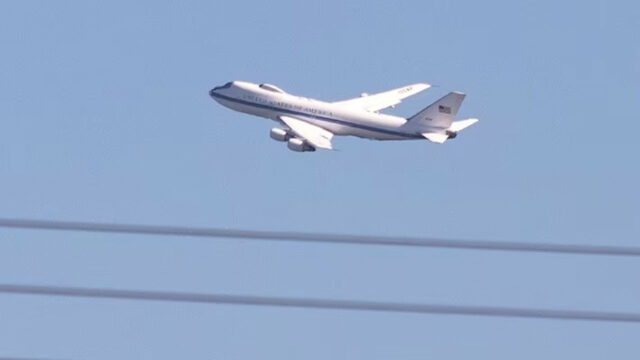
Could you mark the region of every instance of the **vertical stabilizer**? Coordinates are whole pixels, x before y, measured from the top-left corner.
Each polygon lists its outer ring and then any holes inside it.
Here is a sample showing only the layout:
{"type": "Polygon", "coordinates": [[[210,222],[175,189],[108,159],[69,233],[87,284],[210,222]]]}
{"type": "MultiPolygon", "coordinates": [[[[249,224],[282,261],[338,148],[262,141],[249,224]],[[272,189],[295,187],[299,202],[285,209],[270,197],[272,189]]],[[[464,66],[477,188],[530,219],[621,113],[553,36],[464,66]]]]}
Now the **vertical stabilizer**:
{"type": "Polygon", "coordinates": [[[418,129],[447,129],[451,126],[465,96],[466,95],[458,92],[451,92],[433,103],[412,117],[408,119],[408,124],[414,126],[418,129]]]}

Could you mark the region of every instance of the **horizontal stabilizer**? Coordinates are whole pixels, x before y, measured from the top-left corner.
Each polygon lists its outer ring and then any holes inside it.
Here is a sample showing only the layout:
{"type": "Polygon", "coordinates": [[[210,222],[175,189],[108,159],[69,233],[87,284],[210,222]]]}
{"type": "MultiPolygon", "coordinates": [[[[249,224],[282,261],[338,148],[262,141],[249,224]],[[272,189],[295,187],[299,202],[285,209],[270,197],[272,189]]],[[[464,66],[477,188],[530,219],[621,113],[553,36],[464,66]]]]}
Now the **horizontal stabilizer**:
{"type": "Polygon", "coordinates": [[[450,137],[446,134],[440,133],[422,133],[422,137],[423,136],[430,141],[436,143],[443,143],[450,137]]]}
{"type": "Polygon", "coordinates": [[[473,118],[471,119],[462,120],[458,121],[454,121],[451,125],[448,130],[452,131],[457,133],[458,132],[474,124],[480,120],[473,118]]]}

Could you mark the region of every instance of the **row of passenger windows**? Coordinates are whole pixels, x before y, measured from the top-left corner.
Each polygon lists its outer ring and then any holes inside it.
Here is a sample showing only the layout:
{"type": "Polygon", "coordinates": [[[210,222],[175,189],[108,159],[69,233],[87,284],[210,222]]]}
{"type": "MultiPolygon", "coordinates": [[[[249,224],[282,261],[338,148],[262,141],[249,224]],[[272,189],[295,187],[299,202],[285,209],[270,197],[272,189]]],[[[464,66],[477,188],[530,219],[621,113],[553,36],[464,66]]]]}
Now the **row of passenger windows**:
{"type": "Polygon", "coordinates": [[[324,116],[333,116],[332,112],[322,110],[314,108],[305,107],[300,105],[294,105],[284,102],[269,100],[253,95],[245,95],[244,98],[249,101],[261,104],[263,104],[279,108],[297,111],[315,115],[324,116]]]}

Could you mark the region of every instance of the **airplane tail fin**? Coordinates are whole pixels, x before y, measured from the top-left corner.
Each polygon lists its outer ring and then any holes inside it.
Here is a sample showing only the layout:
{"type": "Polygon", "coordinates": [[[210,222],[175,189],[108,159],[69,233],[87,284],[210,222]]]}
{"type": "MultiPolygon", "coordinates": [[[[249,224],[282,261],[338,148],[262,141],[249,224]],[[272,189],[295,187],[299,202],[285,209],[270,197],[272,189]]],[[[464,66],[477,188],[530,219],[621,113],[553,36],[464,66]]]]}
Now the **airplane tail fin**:
{"type": "Polygon", "coordinates": [[[465,97],[465,94],[457,92],[451,92],[408,119],[406,125],[410,130],[419,133],[431,142],[442,143],[449,139],[455,138],[458,132],[476,123],[479,119],[470,119],[453,121],[465,97]]]}
{"type": "Polygon", "coordinates": [[[458,92],[451,92],[430,105],[412,117],[408,119],[408,125],[414,126],[419,130],[437,129],[444,130],[448,129],[453,123],[456,115],[466,95],[458,92]]]}

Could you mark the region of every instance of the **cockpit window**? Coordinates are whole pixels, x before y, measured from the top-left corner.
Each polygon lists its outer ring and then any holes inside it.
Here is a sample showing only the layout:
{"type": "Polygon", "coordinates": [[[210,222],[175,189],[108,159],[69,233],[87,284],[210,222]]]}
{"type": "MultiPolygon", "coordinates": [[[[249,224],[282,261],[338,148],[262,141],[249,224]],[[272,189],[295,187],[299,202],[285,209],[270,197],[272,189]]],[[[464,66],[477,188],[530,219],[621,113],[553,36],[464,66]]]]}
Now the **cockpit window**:
{"type": "Polygon", "coordinates": [[[229,88],[233,85],[233,82],[229,82],[221,86],[218,86],[211,90],[213,91],[222,89],[229,88]]]}
{"type": "Polygon", "coordinates": [[[260,84],[259,87],[266,90],[279,93],[285,93],[283,90],[274,85],[263,83],[264,84],[260,84]]]}

